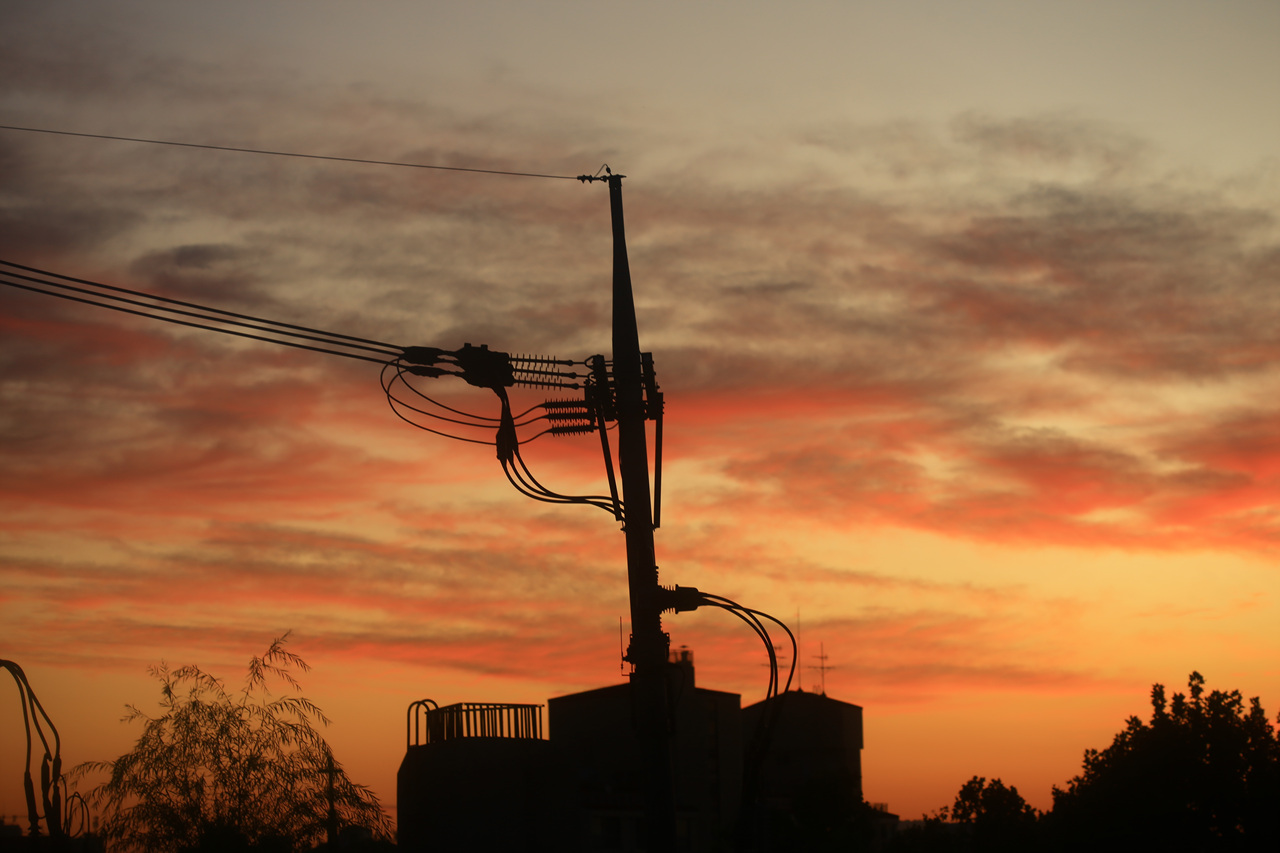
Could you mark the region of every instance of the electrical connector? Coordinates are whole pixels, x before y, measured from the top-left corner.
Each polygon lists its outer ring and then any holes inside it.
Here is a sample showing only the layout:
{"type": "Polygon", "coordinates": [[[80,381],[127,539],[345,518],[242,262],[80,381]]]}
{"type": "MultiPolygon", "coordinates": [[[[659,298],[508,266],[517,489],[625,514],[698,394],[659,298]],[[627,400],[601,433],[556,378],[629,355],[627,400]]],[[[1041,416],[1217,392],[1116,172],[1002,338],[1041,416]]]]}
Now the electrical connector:
{"type": "Polygon", "coordinates": [[[454,354],[456,362],[462,371],[462,378],[471,385],[496,390],[512,386],[515,381],[509,355],[505,352],[489,351],[487,344],[476,347],[468,343],[454,354]]]}
{"type": "Polygon", "coordinates": [[[659,596],[660,612],[673,611],[677,613],[692,611],[703,605],[708,603],[703,594],[697,588],[677,586],[673,588],[659,587],[659,596]]]}
{"type": "Polygon", "coordinates": [[[423,366],[431,366],[437,363],[447,354],[445,350],[436,347],[422,346],[411,346],[403,348],[403,359],[412,365],[423,366]]]}

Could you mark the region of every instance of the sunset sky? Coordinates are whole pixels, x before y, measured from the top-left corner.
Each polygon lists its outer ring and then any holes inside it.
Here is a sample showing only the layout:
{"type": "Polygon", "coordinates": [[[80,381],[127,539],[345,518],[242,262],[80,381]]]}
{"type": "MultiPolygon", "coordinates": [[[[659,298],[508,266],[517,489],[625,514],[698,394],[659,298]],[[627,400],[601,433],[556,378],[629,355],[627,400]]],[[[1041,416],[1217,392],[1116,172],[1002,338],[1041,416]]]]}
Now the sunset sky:
{"type": "MultiPolygon", "coordinates": [[[[1193,669],[1280,712],[1280,57],[1280,5],[1273,2],[470,2],[8,2],[0,16],[0,125],[336,156],[557,175],[621,172],[642,348],[652,352],[667,406],[660,579],[728,597],[800,627],[803,688],[817,688],[825,649],[827,694],[865,708],[864,794],[909,819],[947,804],[969,776],[1001,777],[1039,808],[1146,703],[1153,681],[1181,690],[1193,669]]],[[[597,508],[536,504],[508,486],[491,449],[416,431],[389,411],[375,365],[193,331],[0,286],[0,657],[19,662],[60,730],[67,764],[124,753],[140,731],[119,722],[125,703],[156,707],[149,663],[196,664],[236,682],[248,658],[291,629],[290,648],[312,664],[303,692],[329,714],[336,756],[391,809],[411,700],[527,702],[620,682],[619,618],[627,614],[625,554],[617,522],[597,508]]],[[[0,259],[250,314],[393,343],[581,357],[609,353],[611,241],[607,190],[600,184],[340,163],[0,130],[0,259]]],[[[673,644],[693,649],[699,685],[762,699],[768,678],[761,644],[727,613],[698,611],[665,619],[673,644]]],[[[541,482],[569,494],[607,490],[595,437],[539,438],[524,453],[541,482]]],[[[22,726],[15,689],[0,700],[0,814],[21,815],[22,726]]],[[[466,409],[497,415],[493,394],[442,378],[438,390],[466,409]]]]}

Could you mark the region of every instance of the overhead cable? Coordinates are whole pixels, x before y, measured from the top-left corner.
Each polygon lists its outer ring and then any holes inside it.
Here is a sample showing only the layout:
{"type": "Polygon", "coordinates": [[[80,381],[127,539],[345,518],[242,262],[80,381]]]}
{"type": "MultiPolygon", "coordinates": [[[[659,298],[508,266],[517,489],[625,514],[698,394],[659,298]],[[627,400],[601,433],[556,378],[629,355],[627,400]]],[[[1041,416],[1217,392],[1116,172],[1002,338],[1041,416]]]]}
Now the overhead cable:
{"type": "Polygon", "coordinates": [[[395,416],[426,432],[464,442],[495,446],[506,477],[521,494],[544,502],[585,504],[602,508],[623,522],[625,514],[614,480],[608,446],[606,416],[600,397],[607,389],[603,356],[593,356],[591,373],[579,373],[575,368],[586,367],[589,362],[528,355],[515,356],[467,344],[455,351],[425,346],[403,346],[277,321],[65,275],[0,259],[0,284],[163,322],[380,364],[381,386],[395,416]],[[609,475],[610,495],[566,495],[546,488],[532,473],[520,453],[520,446],[545,435],[571,435],[599,430],[609,475]],[[414,381],[452,376],[496,392],[502,404],[499,417],[466,412],[425,394],[414,381]],[[556,400],[534,405],[517,415],[512,413],[506,389],[511,386],[580,390],[592,399],[556,400]],[[517,433],[542,421],[544,429],[530,436],[517,433]]]}
{"type": "Polygon", "coordinates": [[[391,344],[257,317],[60,274],[0,259],[0,284],[143,317],[301,349],[383,364],[399,355],[403,348],[391,344]]]}
{"type": "Polygon", "coordinates": [[[769,658],[770,674],[769,685],[766,692],[766,699],[778,695],[780,686],[782,694],[788,692],[795,674],[798,648],[794,634],[782,621],[765,612],[743,606],[725,597],[702,592],[696,588],[677,585],[673,588],[661,588],[662,610],[673,610],[678,613],[693,610],[703,606],[712,606],[730,611],[752,627],[764,644],[769,658]],[[759,617],[772,621],[783,629],[790,639],[792,647],[791,665],[786,685],[781,687],[778,669],[776,652],[768,632],[759,617]]]}
{"type": "Polygon", "coordinates": [[[146,138],[5,125],[0,125],[0,130],[6,130],[67,136],[211,150],[363,164],[498,175],[575,180],[583,180],[584,176],[555,175],[529,172],[438,165],[326,155],[322,155],[231,146],[161,140],[146,138]]]}

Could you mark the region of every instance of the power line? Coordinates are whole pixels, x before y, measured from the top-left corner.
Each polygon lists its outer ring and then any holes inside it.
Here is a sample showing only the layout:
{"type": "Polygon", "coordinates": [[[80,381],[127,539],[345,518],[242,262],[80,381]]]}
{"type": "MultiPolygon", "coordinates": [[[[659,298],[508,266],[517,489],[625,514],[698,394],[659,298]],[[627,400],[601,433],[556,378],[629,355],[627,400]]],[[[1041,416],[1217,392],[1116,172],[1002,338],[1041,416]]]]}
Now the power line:
{"type": "Polygon", "coordinates": [[[383,364],[402,355],[403,348],[395,345],[247,315],[59,274],[16,263],[0,260],[0,274],[0,284],[143,317],[286,346],[383,364]]]}
{"type": "MultiPolygon", "coordinates": [[[[276,321],[162,296],[74,277],[0,259],[0,266],[10,267],[50,278],[98,289],[192,309],[202,312],[273,326],[298,332],[306,332],[361,344],[368,344],[378,348],[399,351],[398,347],[384,342],[320,330],[304,326],[276,321]]],[[[127,302],[133,301],[107,294],[99,294],[107,298],[127,302]]],[[[41,282],[57,287],[70,287],[52,282],[41,282]]],[[[155,307],[177,313],[187,313],[159,306],[155,307]]]]}
{"type": "Polygon", "coordinates": [[[576,180],[583,180],[585,176],[571,176],[515,171],[460,167],[313,154],[185,142],[144,138],[16,126],[0,125],[0,130],[7,130],[109,140],[201,149],[352,163],[499,175],[576,180]]]}
{"type": "MultiPolygon", "coordinates": [[[[527,428],[540,421],[553,421],[553,426],[514,443],[511,452],[523,472],[508,472],[508,478],[524,493],[543,501],[594,504],[617,514],[616,499],[598,496],[567,496],[552,492],[537,482],[519,454],[519,445],[550,433],[584,431],[563,426],[564,416],[532,415],[538,409],[554,408],[554,404],[535,405],[515,416],[505,404],[502,418],[487,417],[453,408],[423,393],[408,380],[408,373],[425,377],[458,376],[473,384],[488,385],[474,381],[463,361],[470,345],[457,352],[420,347],[408,347],[272,320],[70,276],[0,259],[0,285],[178,325],[378,364],[383,367],[382,386],[394,414],[423,431],[462,441],[495,446],[495,440],[471,438],[428,426],[418,416],[475,430],[527,428]],[[414,397],[448,414],[440,414],[421,407],[398,395],[395,387],[402,386],[414,397]]],[[[514,359],[504,353],[493,353],[508,365],[515,383],[541,387],[578,388],[579,374],[564,371],[556,372],[539,365],[571,365],[580,363],[524,355],[514,359]]],[[[510,460],[503,459],[504,471],[510,460]]]]}

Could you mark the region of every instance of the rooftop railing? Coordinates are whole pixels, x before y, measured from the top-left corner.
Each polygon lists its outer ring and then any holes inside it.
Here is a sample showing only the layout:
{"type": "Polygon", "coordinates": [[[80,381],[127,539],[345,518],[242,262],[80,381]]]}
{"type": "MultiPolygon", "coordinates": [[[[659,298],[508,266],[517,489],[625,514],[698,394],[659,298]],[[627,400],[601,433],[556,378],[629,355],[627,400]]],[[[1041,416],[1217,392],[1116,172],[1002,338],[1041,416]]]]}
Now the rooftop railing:
{"type": "Polygon", "coordinates": [[[543,739],[541,706],[531,704],[461,703],[440,707],[433,700],[425,699],[411,704],[408,709],[407,732],[407,746],[416,746],[463,738],[543,739]]]}

